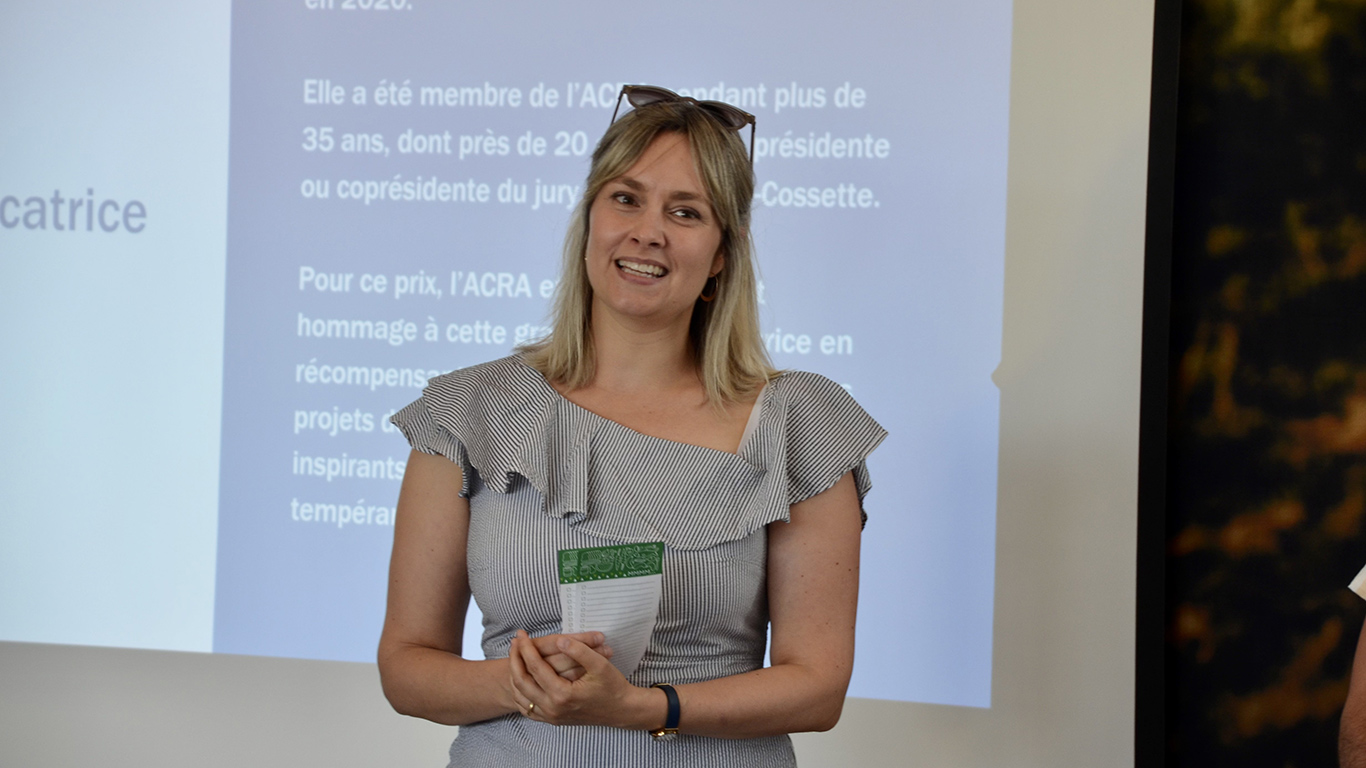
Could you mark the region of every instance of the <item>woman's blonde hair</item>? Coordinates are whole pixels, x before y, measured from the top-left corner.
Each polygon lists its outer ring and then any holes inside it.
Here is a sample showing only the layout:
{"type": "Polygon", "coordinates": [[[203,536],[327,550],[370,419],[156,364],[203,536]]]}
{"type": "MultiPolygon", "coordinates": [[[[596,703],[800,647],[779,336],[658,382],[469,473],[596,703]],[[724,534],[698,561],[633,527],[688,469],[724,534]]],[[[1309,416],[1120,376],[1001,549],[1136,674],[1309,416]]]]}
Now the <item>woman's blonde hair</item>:
{"type": "Polygon", "coordinates": [[[690,339],[707,400],[715,406],[741,400],[771,378],[774,372],[759,332],[757,286],[749,224],[755,179],[744,143],[734,129],[726,127],[700,107],[683,100],[653,103],[630,112],[609,127],[594,152],[583,195],[571,219],[564,246],[562,270],[554,301],[552,331],[547,338],[519,347],[525,361],[552,382],[574,389],[587,385],[596,374],[591,327],[591,289],[584,261],[588,241],[590,207],[605,185],[631,168],[655,138],[668,132],[686,136],[698,171],[721,229],[724,266],[715,277],[715,299],[695,302],[690,329],[690,339]]]}

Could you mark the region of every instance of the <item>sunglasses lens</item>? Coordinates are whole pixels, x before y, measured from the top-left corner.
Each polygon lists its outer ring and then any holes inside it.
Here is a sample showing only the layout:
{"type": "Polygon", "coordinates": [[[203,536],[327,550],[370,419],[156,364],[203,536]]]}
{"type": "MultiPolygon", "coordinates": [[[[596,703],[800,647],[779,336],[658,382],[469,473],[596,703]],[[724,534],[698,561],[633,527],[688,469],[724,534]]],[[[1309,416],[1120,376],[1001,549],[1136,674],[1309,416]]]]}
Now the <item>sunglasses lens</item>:
{"type": "Polygon", "coordinates": [[[682,100],[680,96],[666,89],[650,86],[636,86],[628,88],[626,96],[629,103],[634,107],[638,108],[665,101],[682,100]]]}
{"type": "Polygon", "coordinates": [[[738,130],[753,121],[753,117],[733,106],[722,102],[710,101],[698,102],[700,106],[706,108],[730,128],[738,130]]]}

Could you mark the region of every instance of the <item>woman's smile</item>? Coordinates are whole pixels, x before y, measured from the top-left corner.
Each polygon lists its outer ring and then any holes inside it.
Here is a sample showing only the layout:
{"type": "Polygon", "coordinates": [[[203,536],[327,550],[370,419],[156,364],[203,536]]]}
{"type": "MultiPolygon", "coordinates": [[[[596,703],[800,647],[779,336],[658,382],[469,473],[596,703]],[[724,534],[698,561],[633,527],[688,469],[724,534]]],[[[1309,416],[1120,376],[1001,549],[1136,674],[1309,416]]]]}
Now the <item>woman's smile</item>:
{"type": "Polygon", "coordinates": [[[623,259],[617,259],[615,263],[622,270],[631,276],[646,278],[660,278],[667,274],[668,270],[659,265],[637,260],[623,259]]]}

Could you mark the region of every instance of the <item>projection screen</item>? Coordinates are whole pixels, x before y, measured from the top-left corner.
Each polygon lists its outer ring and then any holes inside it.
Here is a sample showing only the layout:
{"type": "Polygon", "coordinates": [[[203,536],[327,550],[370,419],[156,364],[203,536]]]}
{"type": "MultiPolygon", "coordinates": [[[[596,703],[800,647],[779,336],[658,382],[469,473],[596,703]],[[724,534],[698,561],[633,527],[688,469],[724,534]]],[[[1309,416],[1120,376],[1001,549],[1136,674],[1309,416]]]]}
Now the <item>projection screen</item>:
{"type": "MultiPolygon", "coordinates": [[[[408,0],[301,0],[117,7],[75,2],[3,10],[4,149],[0,151],[0,289],[5,317],[0,503],[0,662],[25,694],[6,696],[0,727],[31,764],[60,764],[93,733],[81,716],[106,698],[125,702],[120,717],[175,762],[178,744],[233,742],[222,754],[358,764],[438,760],[453,731],[387,713],[373,671],[397,488],[408,446],[386,420],[435,374],[503,356],[544,332],[565,226],[622,83],[657,83],[689,96],[729,101],[757,115],[755,227],[764,340],[777,366],[817,371],[846,387],[892,434],[871,459],[855,671],[844,721],[833,733],[798,737],[803,764],[876,764],[1047,765],[1098,749],[1126,765],[1132,742],[1133,531],[1151,2],[1098,8],[1062,1],[644,7],[511,3],[465,6],[408,0]],[[318,748],[318,733],[338,733],[343,742],[318,748]]],[[[124,735],[113,758],[146,761],[143,739],[124,735]]],[[[466,648],[478,653],[478,606],[467,620],[466,648]]]]}

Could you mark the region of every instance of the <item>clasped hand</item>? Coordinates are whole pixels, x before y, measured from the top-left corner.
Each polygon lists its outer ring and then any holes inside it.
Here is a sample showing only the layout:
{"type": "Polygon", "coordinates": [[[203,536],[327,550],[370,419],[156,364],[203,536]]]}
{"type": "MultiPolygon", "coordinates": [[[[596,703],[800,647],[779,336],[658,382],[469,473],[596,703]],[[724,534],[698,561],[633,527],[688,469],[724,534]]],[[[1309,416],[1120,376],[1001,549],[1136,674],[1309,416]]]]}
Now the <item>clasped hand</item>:
{"type": "Polygon", "coordinates": [[[625,698],[634,688],[610,662],[611,650],[604,642],[600,632],[532,638],[519,629],[513,639],[509,655],[511,681],[514,697],[522,713],[533,719],[557,725],[613,725],[625,698]]]}

